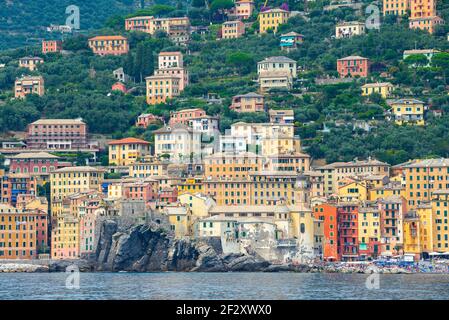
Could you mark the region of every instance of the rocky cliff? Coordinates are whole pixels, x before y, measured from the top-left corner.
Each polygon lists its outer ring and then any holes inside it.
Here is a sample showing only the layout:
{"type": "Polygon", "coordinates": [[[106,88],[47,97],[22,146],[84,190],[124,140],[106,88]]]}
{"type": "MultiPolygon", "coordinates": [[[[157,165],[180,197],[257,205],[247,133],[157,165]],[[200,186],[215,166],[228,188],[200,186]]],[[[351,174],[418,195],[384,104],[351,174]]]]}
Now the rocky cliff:
{"type": "Polygon", "coordinates": [[[184,239],[180,240],[174,240],[156,224],[142,224],[133,226],[125,230],[121,230],[116,222],[112,220],[107,220],[102,223],[95,255],[92,257],[95,270],[100,271],[134,271],[138,272],[153,271],[203,271],[214,272],[237,271],[263,271],[269,267],[270,263],[253,254],[223,254],[221,246],[220,239],[212,238],[197,240],[184,239]]]}

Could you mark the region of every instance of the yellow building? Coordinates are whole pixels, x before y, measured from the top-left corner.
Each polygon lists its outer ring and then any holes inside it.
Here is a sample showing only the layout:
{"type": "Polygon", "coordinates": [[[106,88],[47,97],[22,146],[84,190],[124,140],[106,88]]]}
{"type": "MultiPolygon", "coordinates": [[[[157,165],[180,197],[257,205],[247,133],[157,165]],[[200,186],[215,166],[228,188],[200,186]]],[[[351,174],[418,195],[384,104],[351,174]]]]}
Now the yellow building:
{"type": "Polygon", "coordinates": [[[401,184],[393,183],[388,185],[369,189],[369,200],[374,201],[379,200],[377,199],[382,198],[394,196],[401,196],[405,198],[406,196],[406,191],[405,187],[401,186],[401,184]]]}
{"type": "Polygon", "coordinates": [[[23,98],[29,94],[36,94],[42,97],[45,93],[45,89],[44,78],[41,76],[25,76],[15,80],[14,94],[15,98],[23,98]]]}
{"type": "Polygon", "coordinates": [[[162,176],[167,174],[168,170],[169,162],[165,162],[156,160],[152,160],[150,161],[136,162],[130,165],[129,166],[129,176],[136,178],[144,178],[152,176],[162,176]]]}
{"type": "Polygon", "coordinates": [[[168,100],[179,95],[181,91],[180,86],[181,78],[176,76],[167,74],[163,74],[161,75],[154,75],[146,78],[146,91],[147,103],[151,105],[162,103],[164,103],[168,100]]]}
{"type": "MultiPolygon", "coordinates": [[[[381,234],[380,219],[380,215],[378,207],[375,202],[367,202],[359,207],[358,212],[358,240],[360,248],[366,247],[374,243],[379,241],[381,234]]],[[[375,250],[369,250],[369,251],[373,252],[375,250]]]]}
{"type": "Polygon", "coordinates": [[[396,124],[401,125],[405,123],[413,124],[418,125],[425,125],[424,114],[425,109],[424,102],[414,99],[400,99],[392,102],[390,111],[391,115],[391,119],[395,121],[396,124]]]}
{"type": "Polygon", "coordinates": [[[52,212],[59,206],[59,201],[61,201],[71,194],[92,190],[100,190],[102,182],[104,178],[104,171],[97,168],[85,166],[81,166],[79,167],[67,167],[55,170],[50,175],[50,180],[52,212]]]}
{"type": "Polygon", "coordinates": [[[410,210],[404,217],[403,225],[404,227],[404,254],[413,254],[416,261],[425,254],[428,254],[433,251],[433,226],[432,219],[433,221],[432,205],[429,203],[423,203],[418,206],[416,210],[410,210]]]}
{"type": "Polygon", "coordinates": [[[251,188],[252,182],[247,178],[219,179],[221,178],[211,178],[204,181],[204,194],[213,198],[219,206],[224,205],[249,205],[251,202],[251,188]]]}
{"type": "Polygon", "coordinates": [[[43,64],[44,62],[44,60],[42,58],[38,57],[25,57],[19,59],[19,67],[26,68],[30,70],[31,71],[35,71],[39,65],[43,64]]]}
{"type": "Polygon", "coordinates": [[[150,154],[150,143],[143,140],[130,137],[131,138],[126,138],[109,142],[109,165],[113,165],[126,166],[134,163],[139,160],[145,156],[150,154]]]}
{"type": "Polygon", "coordinates": [[[273,32],[277,32],[278,26],[287,22],[290,16],[290,12],[279,8],[267,10],[259,13],[259,19],[260,33],[266,33],[270,28],[273,32]]]}
{"type": "Polygon", "coordinates": [[[383,98],[387,98],[393,92],[394,88],[394,87],[391,83],[387,82],[385,83],[372,83],[366,84],[361,87],[362,89],[362,96],[368,96],[374,93],[376,93],[380,94],[383,98]]]}
{"type": "Polygon", "coordinates": [[[263,169],[264,163],[264,159],[263,157],[250,152],[235,153],[229,152],[222,152],[204,157],[204,173],[206,177],[223,178],[238,178],[247,177],[249,173],[259,172],[263,169]]]}
{"type": "Polygon", "coordinates": [[[440,190],[434,190],[432,197],[432,210],[433,216],[432,220],[433,224],[433,242],[434,246],[433,250],[440,253],[449,251],[449,225],[448,221],[449,201],[449,189],[444,189],[440,190]]]}
{"type": "Polygon", "coordinates": [[[178,204],[173,205],[168,205],[164,207],[163,211],[168,217],[170,225],[170,229],[174,234],[175,238],[178,239],[185,237],[191,237],[193,234],[193,225],[194,221],[193,221],[190,209],[188,206],[178,204]]]}
{"type": "Polygon", "coordinates": [[[127,38],[120,36],[96,36],[88,40],[88,46],[92,49],[93,53],[101,56],[108,55],[123,55],[129,53],[129,44],[127,38]]]}
{"type": "Polygon", "coordinates": [[[178,184],[177,182],[178,192],[178,196],[184,194],[191,194],[202,193],[203,191],[203,178],[201,177],[192,177],[190,178],[186,178],[182,179],[178,184]]]}
{"type": "Polygon", "coordinates": [[[51,255],[52,259],[75,259],[79,258],[80,248],[79,249],[80,241],[80,227],[78,219],[70,215],[63,215],[57,218],[57,225],[53,228],[52,233],[52,246],[51,255]]]}
{"type": "Polygon", "coordinates": [[[303,153],[298,152],[290,154],[276,154],[266,157],[267,161],[266,166],[267,171],[274,171],[297,172],[306,172],[310,170],[310,155],[303,153]]]}
{"type": "Polygon", "coordinates": [[[355,181],[354,181],[340,187],[338,190],[338,196],[341,201],[346,202],[351,202],[364,201],[368,200],[368,189],[366,185],[366,183],[355,181]]]}
{"type": "Polygon", "coordinates": [[[421,203],[432,199],[432,193],[437,190],[448,189],[449,187],[449,159],[440,158],[442,159],[429,159],[411,163],[403,167],[406,183],[406,195],[405,197],[408,201],[408,207],[414,209],[421,203]]]}
{"type": "Polygon", "coordinates": [[[208,197],[200,193],[192,194],[185,193],[178,196],[178,200],[181,204],[189,207],[191,211],[193,217],[200,218],[204,217],[208,217],[210,209],[216,205],[215,201],[210,197],[208,197]]]}
{"type": "Polygon", "coordinates": [[[388,15],[392,14],[393,15],[402,16],[408,14],[408,10],[410,9],[410,0],[383,0],[383,13],[384,15],[388,15]]]}

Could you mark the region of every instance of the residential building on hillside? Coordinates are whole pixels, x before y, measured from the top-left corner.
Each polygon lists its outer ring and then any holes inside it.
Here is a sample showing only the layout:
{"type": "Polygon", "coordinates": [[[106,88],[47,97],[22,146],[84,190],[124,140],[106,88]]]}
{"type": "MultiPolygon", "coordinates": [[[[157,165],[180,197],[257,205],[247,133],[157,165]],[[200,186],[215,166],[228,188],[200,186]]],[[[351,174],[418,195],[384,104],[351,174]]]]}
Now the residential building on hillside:
{"type": "Polygon", "coordinates": [[[337,24],[335,31],[335,36],[337,39],[340,38],[349,38],[354,36],[361,35],[365,34],[365,22],[352,21],[350,22],[342,22],[337,24]]]}
{"type": "Polygon", "coordinates": [[[280,44],[281,50],[284,50],[288,52],[291,50],[296,49],[298,44],[300,44],[304,42],[304,36],[301,34],[292,31],[292,32],[287,33],[280,36],[280,44]]]}
{"type": "Polygon", "coordinates": [[[172,111],[170,112],[170,116],[169,125],[180,124],[189,125],[190,120],[199,118],[207,116],[205,111],[203,109],[199,108],[192,108],[190,109],[184,109],[177,111],[172,111]]]}
{"type": "Polygon", "coordinates": [[[295,123],[294,122],[294,110],[280,110],[270,109],[269,111],[270,123],[285,124],[295,123]]]}
{"type": "Polygon", "coordinates": [[[383,0],[383,15],[392,15],[403,16],[407,14],[410,8],[410,0],[383,0]]]}
{"type": "Polygon", "coordinates": [[[236,2],[235,0],[234,15],[238,18],[245,19],[249,19],[252,15],[254,11],[255,7],[254,2],[253,0],[237,0],[236,2]]]}
{"type": "Polygon", "coordinates": [[[196,132],[188,126],[180,124],[176,124],[171,126],[166,126],[160,129],[153,131],[155,137],[155,141],[154,145],[155,149],[155,156],[169,157],[171,161],[175,161],[183,163],[195,163],[201,159],[201,132],[196,132]]]}
{"type": "Polygon", "coordinates": [[[38,57],[24,57],[19,59],[19,67],[28,69],[31,71],[35,71],[38,67],[40,65],[44,63],[44,61],[42,58],[38,57]]]}
{"type": "Polygon", "coordinates": [[[181,91],[180,88],[181,79],[179,77],[171,75],[154,75],[146,78],[146,89],[147,103],[151,105],[162,103],[164,103],[168,100],[179,95],[181,91]]]}
{"type": "Polygon", "coordinates": [[[245,24],[242,22],[238,20],[234,21],[227,21],[222,24],[221,31],[221,38],[223,39],[227,39],[238,38],[245,34],[245,24]]]}
{"type": "Polygon", "coordinates": [[[290,16],[290,12],[279,8],[271,9],[264,11],[259,12],[259,31],[262,35],[262,33],[266,33],[269,29],[276,33],[279,25],[283,24],[287,22],[290,16]]]}
{"type": "Polygon", "coordinates": [[[44,78],[41,76],[25,76],[15,80],[15,84],[14,93],[15,98],[23,98],[27,95],[32,94],[36,94],[42,97],[45,93],[44,78]]]}
{"type": "Polygon", "coordinates": [[[42,52],[43,54],[59,52],[62,50],[62,41],[58,40],[43,40],[42,43],[42,52]]]}
{"type": "Polygon", "coordinates": [[[109,165],[113,165],[126,166],[134,163],[145,156],[150,154],[150,143],[146,141],[140,139],[129,137],[131,138],[126,138],[112,141],[108,143],[109,147],[109,165]]]}
{"type": "Polygon", "coordinates": [[[28,149],[54,149],[73,150],[88,149],[89,147],[87,139],[87,125],[83,122],[81,118],[76,119],[40,119],[28,125],[27,130],[26,142],[28,149]]]}
{"type": "Polygon", "coordinates": [[[88,46],[92,49],[93,53],[101,56],[108,55],[121,55],[128,54],[129,50],[129,46],[127,38],[120,36],[96,36],[88,40],[88,46]]]}
{"type": "Polygon", "coordinates": [[[229,108],[237,112],[264,112],[265,110],[264,100],[264,96],[256,93],[251,92],[246,94],[241,95],[237,95],[232,98],[232,102],[229,108]]]}
{"type": "Polygon", "coordinates": [[[362,86],[362,96],[368,96],[374,93],[377,93],[381,95],[384,99],[391,95],[394,89],[394,87],[390,82],[386,82],[384,83],[369,83],[362,86]]]}
{"type": "Polygon", "coordinates": [[[398,99],[390,103],[391,109],[387,115],[387,119],[394,120],[397,125],[401,125],[405,123],[413,124],[418,125],[424,125],[425,123],[424,117],[425,107],[424,102],[416,99],[398,99]]]}
{"type": "Polygon", "coordinates": [[[369,59],[363,57],[357,56],[347,56],[349,57],[342,58],[337,60],[337,70],[341,78],[348,77],[353,77],[357,76],[362,77],[368,77],[370,70],[370,63],[369,59]]]}

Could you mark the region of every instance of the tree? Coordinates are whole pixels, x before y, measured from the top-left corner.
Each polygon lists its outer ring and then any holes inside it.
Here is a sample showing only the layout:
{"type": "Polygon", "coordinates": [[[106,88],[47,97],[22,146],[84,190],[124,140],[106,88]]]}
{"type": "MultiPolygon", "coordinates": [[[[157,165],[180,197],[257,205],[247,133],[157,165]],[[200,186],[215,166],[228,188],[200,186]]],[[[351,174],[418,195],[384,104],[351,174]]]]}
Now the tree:
{"type": "Polygon", "coordinates": [[[237,70],[241,70],[242,74],[246,74],[250,72],[252,68],[255,64],[253,57],[250,54],[242,52],[236,52],[234,53],[230,53],[226,58],[226,63],[230,64],[232,66],[237,70]]]}
{"type": "Polygon", "coordinates": [[[449,74],[449,53],[445,52],[441,52],[434,55],[432,59],[432,65],[433,65],[441,69],[442,74],[444,78],[444,83],[447,84],[447,77],[449,74]]]}
{"type": "Polygon", "coordinates": [[[234,5],[233,1],[231,0],[213,0],[210,6],[210,10],[213,12],[216,12],[221,11],[225,9],[229,9],[233,7],[234,5]]]}

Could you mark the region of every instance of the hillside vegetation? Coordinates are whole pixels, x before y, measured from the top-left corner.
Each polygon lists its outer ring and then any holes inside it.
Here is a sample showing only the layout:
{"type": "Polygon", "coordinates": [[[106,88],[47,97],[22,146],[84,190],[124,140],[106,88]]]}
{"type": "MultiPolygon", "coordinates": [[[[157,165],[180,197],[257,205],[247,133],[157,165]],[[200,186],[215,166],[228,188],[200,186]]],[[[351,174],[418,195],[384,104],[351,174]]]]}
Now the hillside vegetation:
{"type": "MultiPolygon", "coordinates": [[[[17,68],[17,59],[27,54],[40,55],[39,47],[22,48],[0,52],[0,63],[6,63],[6,67],[0,71],[0,98],[5,102],[0,108],[0,132],[11,130],[23,130],[27,124],[43,116],[71,118],[80,116],[87,121],[91,132],[106,134],[116,137],[135,136],[151,141],[154,125],[145,130],[133,126],[136,116],[142,112],[150,112],[168,117],[171,110],[202,106],[210,115],[221,115],[221,131],[227,130],[234,121],[267,122],[267,114],[238,114],[228,109],[232,96],[257,90],[257,62],[268,56],[285,55],[296,60],[302,70],[292,92],[274,91],[266,98],[269,108],[289,108],[294,110],[297,134],[301,136],[305,150],[315,158],[324,158],[328,161],[342,161],[373,156],[393,164],[413,158],[436,156],[449,156],[449,99],[447,86],[449,81],[449,62],[444,57],[430,67],[412,67],[401,59],[404,50],[416,48],[434,48],[447,52],[449,44],[446,38],[447,26],[442,27],[433,36],[421,31],[409,30],[406,21],[397,22],[393,19],[384,19],[380,30],[370,30],[366,35],[347,39],[332,39],[336,22],[364,19],[351,9],[340,9],[329,12],[322,11],[323,2],[318,1],[309,5],[307,18],[297,16],[281,27],[280,33],[291,31],[302,33],[306,40],[298,49],[287,54],[279,49],[279,36],[271,33],[263,35],[252,34],[257,27],[256,19],[243,38],[216,41],[216,29],[224,17],[220,14],[220,6],[226,6],[227,1],[208,9],[203,1],[192,1],[194,7],[188,10],[193,24],[200,24],[203,20],[212,21],[211,32],[204,36],[195,35],[187,48],[177,47],[162,33],[152,37],[145,34],[124,32],[123,21],[128,12],[107,20],[103,28],[67,40],[63,47],[73,53],[66,56],[58,54],[47,55],[38,73],[45,77],[47,94],[42,97],[32,96],[23,101],[11,99],[14,79],[23,74],[33,74],[27,70],[17,68]],[[149,106],[145,103],[144,77],[152,75],[159,51],[183,50],[191,82],[181,96],[165,104],[149,106]],[[413,97],[425,101],[430,108],[443,110],[444,114],[441,118],[434,118],[429,114],[426,127],[398,126],[385,121],[383,113],[389,107],[381,96],[362,97],[360,93],[361,84],[376,81],[390,81],[398,88],[393,95],[397,97],[413,97]],[[376,67],[368,79],[356,79],[350,83],[322,86],[315,85],[316,77],[336,77],[336,60],[349,55],[360,55],[370,59],[376,67]],[[87,36],[118,33],[129,37],[131,50],[129,56],[115,57],[95,57],[87,47],[87,36]],[[112,70],[122,66],[136,80],[126,86],[134,88],[131,94],[110,93],[113,82],[112,70]],[[355,120],[371,121],[374,126],[370,132],[352,127],[355,120]],[[209,93],[217,93],[224,101],[220,104],[207,104],[203,97],[209,93]]],[[[181,4],[174,6],[158,6],[147,9],[162,15],[175,16],[186,8],[181,4]]],[[[446,1],[440,7],[443,16],[449,21],[449,5],[446,1]]],[[[303,10],[303,4],[291,2],[290,9],[303,10]]]]}

